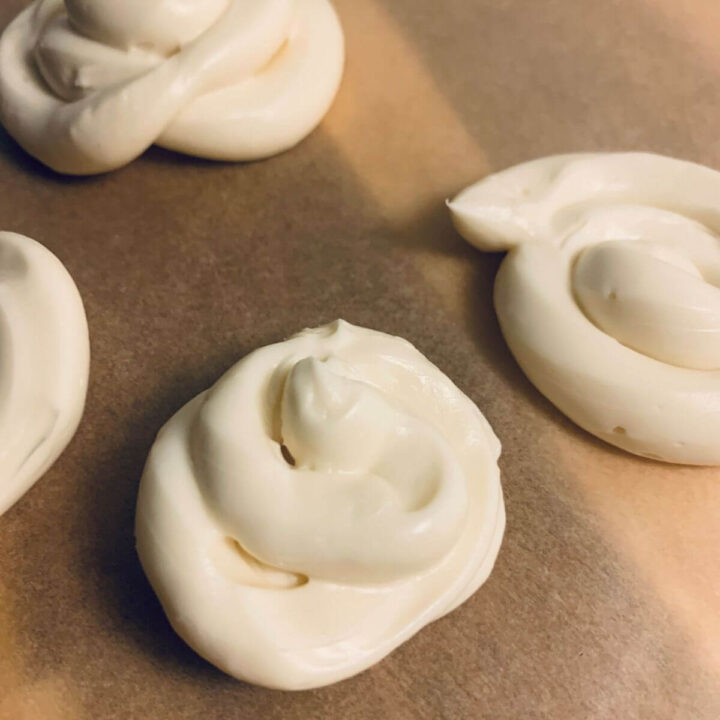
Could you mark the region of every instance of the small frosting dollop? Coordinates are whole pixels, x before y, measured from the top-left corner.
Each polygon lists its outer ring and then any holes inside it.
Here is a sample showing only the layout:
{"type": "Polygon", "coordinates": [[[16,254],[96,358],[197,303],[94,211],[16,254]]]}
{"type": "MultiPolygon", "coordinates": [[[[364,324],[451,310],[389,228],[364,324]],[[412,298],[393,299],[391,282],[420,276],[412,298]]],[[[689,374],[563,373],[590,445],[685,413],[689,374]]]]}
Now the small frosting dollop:
{"type": "Polygon", "coordinates": [[[11,23],[0,38],[0,119],[12,136],[31,154],[57,171],[70,174],[98,174],[127,164],[154,143],[179,152],[220,160],[253,160],[279,153],[295,145],[315,128],[330,107],[340,83],[344,62],[344,42],[339,20],[329,0],[76,0],[36,0],[11,23]]]}
{"type": "Polygon", "coordinates": [[[465,601],[490,575],[504,530],[504,510],[497,463],[500,445],[477,407],[411,345],[402,339],[338,322],[252,353],[230,370],[215,386],[189,403],[161,431],[148,460],[139,492],[136,526],[138,552],[146,572],[176,630],[196,651],[233,676],[259,684],[284,689],[318,687],[347,677],[370,666],[425,625],[465,601]]]}
{"type": "Polygon", "coordinates": [[[58,259],[40,244],[26,237],[12,233],[0,232],[0,515],[13,505],[46,471],[69,443],[78,426],[84,406],[89,374],[89,347],[88,330],[82,301],[73,280],[58,259]]]}
{"type": "Polygon", "coordinates": [[[720,412],[720,190],[720,173],[692,163],[650,154],[621,153],[557,156],[530,162],[491,176],[461,193],[449,206],[457,229],[469,242],[484,250],[509,250],[496,280],[495,303],[503,333],[516,359],[536,386],[575,422],[602,439],[631,452],[663,461],[691,464],[720,464],[720,412]]]}

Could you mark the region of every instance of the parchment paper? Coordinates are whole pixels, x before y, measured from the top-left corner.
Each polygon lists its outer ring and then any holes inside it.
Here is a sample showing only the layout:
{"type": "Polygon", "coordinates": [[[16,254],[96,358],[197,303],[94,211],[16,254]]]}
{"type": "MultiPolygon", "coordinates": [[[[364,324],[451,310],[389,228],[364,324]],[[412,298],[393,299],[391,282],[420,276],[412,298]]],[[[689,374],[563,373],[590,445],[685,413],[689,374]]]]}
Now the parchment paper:
{"type": "MultiPolygon", "coordinates": [[[[339,99],[319,131],[286,155],[250,165],[221,165],[153,150],[127,168],[100,178],[73,180],[51,174],[0,133],[0,227],[30,235],[47,245],[67,264],[83,295],[90,325],[93,357],[87,409],[78,434],[58,463],[0,522],[0,718],[40,720],[150,718],[427,719],[444,718],[717,720],[720,713],[720,471],[671,467],[633,458],[600,443],[565,420],[524,378],[503,343],[492,308],[492,280],[501,259],[468,248],[453,232],[442,201],[470,182],[514,163],[556,152],[642,148],[720,167],[720,6],[713,0],[336,0],[348,40],[348,69],[339,99]],[[496,569],[487,584],[463,608],[428,628],[369,672],[329,688],[295,695],[253,688],[226,677],[196,656],[171,630],[136,560],[132,531],[135,496],[145,457],[156,432],[171,414],[251,349],[339,317],[408,338],[479,404],[501,439],[508,528],[496,569]]],[[[3,28],[25,3],[2,0],[0,24],[3,28]]]]}

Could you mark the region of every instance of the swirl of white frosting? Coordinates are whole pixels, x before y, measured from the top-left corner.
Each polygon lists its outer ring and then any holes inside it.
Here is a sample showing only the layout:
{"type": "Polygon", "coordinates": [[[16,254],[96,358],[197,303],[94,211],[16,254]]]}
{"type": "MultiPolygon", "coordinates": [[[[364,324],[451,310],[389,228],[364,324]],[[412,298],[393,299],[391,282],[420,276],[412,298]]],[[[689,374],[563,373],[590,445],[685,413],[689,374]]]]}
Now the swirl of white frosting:
{"type": "Polygon", "coordinates": [[[484,250],[509,250],[496,280],[495,305],[504,336],[523,370],[544,395],[579,425],[604,440],[633,453],[670,462],[693,464],[720,464],[720,225],[720,172],[676,159],[640,153],[556,156],[527,163],[496,174],[465,190],[449,205],[458,231],[471,243],[484,250]]]}
{"type": "Polygon", "coordinates": [[[285,689],[317,687],[348,677],[372,665],[425,625],[461,604],[487,579],[496,558],[504,528],[504,510],[497,463],[500,445],[478,408],[410,344],[401,339],[339,321],[249,354],[206,392],[189,403],[160,431],[143,475],[137,507],[136,533],[139,558],[175,629],[196,651],[233,676],[266,686],[285,689]]]}
{"type": "Polygon", "coordinates": [[[6,511],[34,484],[59,456],[73,436],[81,418],[87,389],[89,366],[89,344],[87,324],[81,299],[72,279],[59,260],[40,244],[24,236],[3,232],[0,236],[0,514],[6,511]]]}
{"type": "Polygon", "coordinates": [[[0,38],[0,119],[8,131],[29,153],[57,171],[72,174],[102,173],[129,163],[154,143],[179,152],[220,160],[250,160],[270,156],[294,146],[315,128],[327,111],[339,87],[344,63],[344,40],[338,18],[329,0],[46,0],[37,0],[11,23],[0,38]]]}

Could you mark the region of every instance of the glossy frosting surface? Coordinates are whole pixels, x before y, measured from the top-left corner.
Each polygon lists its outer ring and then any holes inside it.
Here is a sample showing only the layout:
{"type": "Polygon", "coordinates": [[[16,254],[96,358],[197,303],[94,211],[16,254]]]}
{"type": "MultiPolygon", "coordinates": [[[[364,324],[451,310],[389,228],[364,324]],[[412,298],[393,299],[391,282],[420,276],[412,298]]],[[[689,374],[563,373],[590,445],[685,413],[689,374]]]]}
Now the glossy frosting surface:
{"type": "Polygon", "coordinates": [[[289,149],[313,130],[326,113],[338,89],[344,65],[344,42],[339,20],[329,0],[123,0],[37,0],[10,24],[0,40],[0,119],[10,133],[30,153],[54,169],[69,174],[93,174],[115,169],[131,161],[154,143],[180,152],[220,160],[254,160],[289,149]]]}
{"type": "Polygon", "coordinates": [[[499,443],[478,408],[407,341],[340,321],[254,352],[233,367],[215,386],[189,403],[161,430],[146,466],[138,499],[136,534],[141,562],[175,629],[197,651],[230,675],[281,690],[317,687],[348,677],[372,665],[425,625],[457,607],[485,581],[495,561],[504,529],[504,509],[498,469],[499,443]]]}
{"type": "Polygon", "coordinates": [[[37,242],[15,233],[0,232],[0,515],[16,502],[41,476],[64,450],[78,426],[84,405],[88,381],[89,361],[88,331],[82,301],[70,276],[58,259],[37,242]]]}
{"type": "Polygon", "coordinates": [[[494,175],[465,190],[449,204],[456,226],[467,240],[485,251],[509,250],[496,280],[495,303],[503,333],[520,365],[539,389],[574,421],[604,440],[635,453],[670,462],[696,464],[720,464],[720,283],[720,172],[668,157],[637,153],[556,156],[528,163],[494,175]]]}

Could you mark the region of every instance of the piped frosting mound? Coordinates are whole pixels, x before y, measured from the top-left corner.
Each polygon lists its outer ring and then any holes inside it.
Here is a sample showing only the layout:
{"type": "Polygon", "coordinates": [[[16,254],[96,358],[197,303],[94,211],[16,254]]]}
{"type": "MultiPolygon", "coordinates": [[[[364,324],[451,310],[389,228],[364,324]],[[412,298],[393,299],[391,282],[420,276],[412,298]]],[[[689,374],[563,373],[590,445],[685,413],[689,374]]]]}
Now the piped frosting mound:
{"type": "Polygon", "coordinates": [[[495,304],[502,331],[516,359],[539,390],[576,423],[598,437],[629,452],[667,462],[704,465],[720,465],[720,173],[699,165],[650,153],[560,155],[530,162],[498,173],[465,190],[449,204],[457,229],[469,242],[486,251],[509,251],[496,279],[495,304]]]}
{"type": "Polygon", "coordinates": [[[58,172],[73,174],[102,173],[128,164],[154,143],[179,152],[213,159],[241,161],[268,157],[294,146],[314,129],[330,107],[340,83],[344,62],[344,42],[339,20],[329,0],[122,0],[36,0],[7,27],[0,40],[0,119],[10,134],[32,155],[58,172]]]}
{"type": "Polygon", "coordinates": [[[55,461],[69,443],[79,424],[85,403],[89,370],[89,344],[87,323],[81,298],[72,279],[60,261],[42,245],[22,235],[0,231],[0,515],[22,497],[55,461]]]}
{"type": "Polygon", "coordinates": [[[338,321],[253,352],[227,372],[213,387],[190,402],[162,429],[152,450],[141,482],[136,519],[137,546],[142,564],[176,631],[201,655],[239,679],[274,688],[301,689],[326,685],[367,669],[427,624],[462,604],[488,577],[499,549],[505,520],[498,466],[500,444],[477,407],[436,367],[405,340],[338,321]]]}

